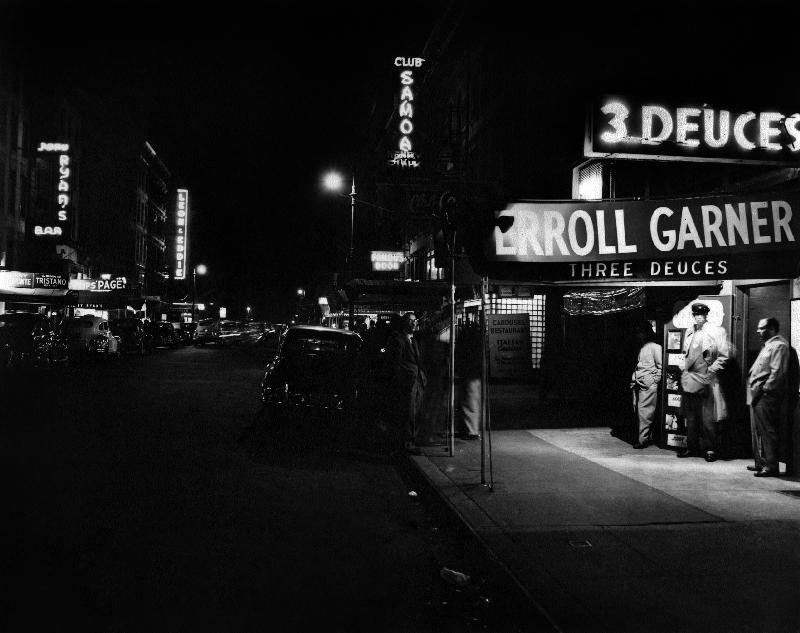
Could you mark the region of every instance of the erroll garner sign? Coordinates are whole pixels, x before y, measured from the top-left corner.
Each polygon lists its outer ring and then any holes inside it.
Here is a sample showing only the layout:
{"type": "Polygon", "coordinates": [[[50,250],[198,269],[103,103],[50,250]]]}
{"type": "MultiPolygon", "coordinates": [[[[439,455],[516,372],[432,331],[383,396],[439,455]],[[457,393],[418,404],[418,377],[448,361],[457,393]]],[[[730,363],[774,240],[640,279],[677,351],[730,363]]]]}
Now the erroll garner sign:
{"type": "Polygon", "coordinates": [[[495,226],[485,248],[486,260],[496,262],[515,262],[560,265],[552,270],[557,278],[576,279],[643,277],[736,277],[759,256],[768,255],[778,274],[779,262],[796,260],[798,256],[800,193],[769,196],[736,196],[648,201],[522,201],[509,204],[504,210],[495,212],[495,226]]]}

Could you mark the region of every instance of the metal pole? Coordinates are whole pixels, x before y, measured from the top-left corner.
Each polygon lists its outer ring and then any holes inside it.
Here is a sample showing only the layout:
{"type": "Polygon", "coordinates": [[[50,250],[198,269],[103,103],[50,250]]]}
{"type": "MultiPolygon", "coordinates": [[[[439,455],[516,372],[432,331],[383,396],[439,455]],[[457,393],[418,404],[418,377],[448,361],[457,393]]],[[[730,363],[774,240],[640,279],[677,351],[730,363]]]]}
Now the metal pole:
{"type": "Polygon", "coordinates": [[[196,265],[193,269],[193,291],[192,295],[193,299],[192,304],[192,322],[194,323],[196,320],[195,312],[196,314],[196,265]]]}
{"type": "Polygon", "coordinates": [[[488,277],[483,277],[481,284],[481,310],[480,317],[482,349],[481,358],[481,409],[480,428],[481,450],[481,485],[486,485],[485,470],[485,464],[486,417],[488,405],[488,384],[487,339],[486,332],[487,328],[486,307],[486,297],[488,293],[488,277]]]}
{"type": "Polygon", "coordinates": [[[455,239],[453,235],[449,244],[450,248],[449,258],[451,274],[450,297],[450,326],[449,390],[449,453],[452,458],[454,454],[455,409],[455,349],[456,341],[455,334],[456,330],[455,313],[455,266],[454,268],[455,256],[454,249],[455,239]]]}
{"type": "MultiPolygon", "coordinates": [[[[350,196],[351,202],[350,243],[348,261],[348,281],[352,281],[353,277],[354,234],[354,214],[356,194],[354,178],[354,174],[352,180],[352,184],[350,196]]],[[[353,301],[349,300],[349,330],[354,330],[354,308],[353,301]]]]}

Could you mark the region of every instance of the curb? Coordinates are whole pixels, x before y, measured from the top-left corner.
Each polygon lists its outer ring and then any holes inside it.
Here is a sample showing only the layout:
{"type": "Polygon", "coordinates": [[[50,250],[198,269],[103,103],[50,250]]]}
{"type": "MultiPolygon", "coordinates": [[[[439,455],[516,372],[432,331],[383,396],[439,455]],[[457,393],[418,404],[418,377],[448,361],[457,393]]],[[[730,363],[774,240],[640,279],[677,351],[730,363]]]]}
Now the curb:
{"type": "MultiPolygon", "coordinates": [[[[491,565],[495,568],[497,573],[509,581],[512,589],[518,593],[519,599],[529,606],[546,621],[554,633],[565,633],[547,609],[535,598],[507,565],[498,557],[490,546],[474,528],[473,524],[492,526],[496,527],[489,517],[466,495],[462,492],[425,456],[415,456],[407,455],[404,459],[398,460],[398,464],[409,478],[432,493],[428,498],[436,498],[440,503],[440,507],[444,509],[448,519],[456,528],[464,531],[477,543],[491,565]]],[[[504,533],[503,538],[508,540],[504,533]]]]}

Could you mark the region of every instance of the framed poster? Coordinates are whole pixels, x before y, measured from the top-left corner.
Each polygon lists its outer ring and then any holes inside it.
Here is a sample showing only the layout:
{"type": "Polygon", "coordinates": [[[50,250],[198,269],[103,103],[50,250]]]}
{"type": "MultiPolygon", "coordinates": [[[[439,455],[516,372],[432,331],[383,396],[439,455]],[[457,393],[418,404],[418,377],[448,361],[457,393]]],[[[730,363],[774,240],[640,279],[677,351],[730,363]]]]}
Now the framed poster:
{"type": "Polygon", "coordinates": [[[680,330],[669,330],[667,334],[667,342],[666,347],[667,351],[672,352],[681,352],[682,350],[683,338],[684,332],[680,330]]]}

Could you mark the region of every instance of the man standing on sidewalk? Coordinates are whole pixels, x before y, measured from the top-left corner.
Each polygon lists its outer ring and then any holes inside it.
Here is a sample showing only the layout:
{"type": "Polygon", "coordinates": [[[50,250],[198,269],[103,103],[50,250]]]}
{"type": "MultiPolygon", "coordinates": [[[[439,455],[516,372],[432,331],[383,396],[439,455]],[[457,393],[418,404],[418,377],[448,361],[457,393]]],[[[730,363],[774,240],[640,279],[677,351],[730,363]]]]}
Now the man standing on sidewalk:
{"type": "Polygon", "coordinates": [[[639,352],[636,366],[631,378],[631,387],[633,391],[634,403],[639,423],[638,440],[632,446],[636,449],[642,449],[652,444],[652,430],[655,419],[659,388],[662,375],[662,346],[655,342],[655,335],[649,322],[645,322],[636,327],[636,335],[641,346],[639,352]]]}
{"type": "Polygon", "coordinates": [[[687,448],[676,455],[682,458],[700,455],[700,450],[705,451],[705,460],[709,462],[716,461],[717,437],[716,427],[717,421],[727,417],[726,404],[719,385],[718,373],[724,368],[728,358],[727,336],[724,329],[706,322],[710,308],[706,304],[698,302],[692,305],[692,314],[695,322],[693,327],[687,329],[684,345],[685,358],[683,371],[681,376],[682,400],[687,429],[687,448]]]}
{"type": "Polygon", "coordinates": [[[399,330],[394,334],[389,343],[389,361],[393,374],[392,383],[395,399],[396,431],[404,436],[404,447],[409,453],[420,454],[419,448],[415,445],[418,419],[426,382],[426,376],[420,364],[420,352],[413,334],[416,328],[417,319],[413,311],[403,314],[399,330]]]}
{"type": "Polygon", "coordinates": [[[754,465],[746,468],[755,472],[755,477],[773,477],[779,475],[778,454],[778,435],[782,406],[787,397],[787,376],[789,365],[790,350],[787,340],[779,335],[779,322],[773,317],[759,320],[757,331],[764,345],[749,371],[747,401],[751,408],[751,431],[753,447],[754,465]]]}

